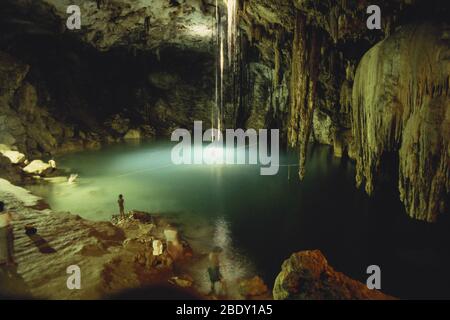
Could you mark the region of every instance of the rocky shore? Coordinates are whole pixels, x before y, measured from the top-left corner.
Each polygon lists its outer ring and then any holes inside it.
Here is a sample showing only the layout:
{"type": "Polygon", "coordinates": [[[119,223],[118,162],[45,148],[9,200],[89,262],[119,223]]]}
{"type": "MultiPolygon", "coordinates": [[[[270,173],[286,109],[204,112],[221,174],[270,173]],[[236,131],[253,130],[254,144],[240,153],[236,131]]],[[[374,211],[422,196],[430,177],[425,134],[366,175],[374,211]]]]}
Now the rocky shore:
{"type": "Polygon", "coordinates": [[[127,218],[114,222],[96,222],[88,221],[69,213],[56,213],[46,207],[42,200],[20,187],[14,186],[6,180],[0,178],[0,196],[6,202],[8,210],[12,214],[15,239],[15,254],[17,269],[2,270],[2,293],[14,296],[53,299],[94,299],[103,298],[124,289],[144,286],[163,282],[169,285],[169,281],[178,285],[190,286],[192,280],[181,281],[186,276],[175,272],[175,265],[182,266],[192,255],[189,245],[181,240],[176,244],[179,248],[166,248],[156,262],[152,254],[152,240],[159,239],[166,243],[163,231],[172,230],[176,235],[176,230],[163,219],[137,212],[131,212],[127,218]],[[67,285],[67,267],[76,265],[81,269],[81,290],[68,290],[67,285]],[[35,235],[26,235],[24,226],[32,226],[38,230],[35,235]]]}

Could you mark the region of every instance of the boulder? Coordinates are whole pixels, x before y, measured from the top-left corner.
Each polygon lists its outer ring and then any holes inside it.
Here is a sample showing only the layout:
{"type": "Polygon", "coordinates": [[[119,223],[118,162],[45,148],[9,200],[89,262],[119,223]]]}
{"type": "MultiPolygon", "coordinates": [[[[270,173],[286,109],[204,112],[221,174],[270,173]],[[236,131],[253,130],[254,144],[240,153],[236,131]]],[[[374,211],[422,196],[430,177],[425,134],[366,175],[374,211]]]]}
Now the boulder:
{"type": "Polygon", "coordinates": [[[124,137],[124,139],[129,140],[140,140],[141,138],[141,133],[139,129],[130,129],[126,134],[124,137]]]}
{"type": "Polygon", "coordinates": [[[246,279],[239,282],[239,289],[242,296],[246,299],[254,300],[267,299],[271,298],[270,292],[267,286],[264,282],[258,275],[250,279],[246,279]]]}
{"type": "Polygon", "coordinates": [[[43,162],[42,160],[34,160],[24,168],[23,169],[24,172],[35,175],[45,175],[49,173],[54,169],[53,164],[43,162]]]}
{"type": "Polygon", "coordinates": [[[295,253],[283,263],[281,272],[276,279],[273,291],[274,300],[288,300],[292,299],[311,300],[389,300],[393,298],[376,290],[371,290],[364,284],[348,277],[341,273],[334,270],[328,263],[326,259],[320,251],[304,251],[295,253]]]}
{"type": "Polygon", "coordinates": [[[6,157],[10,160],[12,164],[18,164],[22,163],[26,160],[26,156],[24,154],[17,151],[9,150],[5,150],[7,151],[0,151],[0,153],[2,153],[4,157],[6,157]]]}

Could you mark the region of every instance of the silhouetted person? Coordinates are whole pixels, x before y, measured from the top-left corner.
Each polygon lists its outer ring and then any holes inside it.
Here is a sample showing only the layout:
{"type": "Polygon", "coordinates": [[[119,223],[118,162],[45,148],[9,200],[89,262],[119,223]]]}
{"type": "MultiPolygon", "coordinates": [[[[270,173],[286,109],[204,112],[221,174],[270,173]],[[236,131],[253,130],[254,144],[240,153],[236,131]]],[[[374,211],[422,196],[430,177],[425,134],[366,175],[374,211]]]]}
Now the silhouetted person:
{"type": "Polygon", "coordinates": [[[124,203],[124,199],[122,193],[120,196],[119,194],[118,202],[120,214],[120,218],[124,218],[125,216],[124,203]]]}
{"type": "Polygon", "coordinates": [[[12,217],[10,213],[5,211],[5,205],[3,201],[0,201],[0,265],[5,264],[9,266],[15,265],[14,256],[14,241],[13,228],[11,224],[12,217]]]}
{"type": "Polygon", "coordinates": [[[221,282],[222,288],[223,291],[225,288],[225,284],[223,280],[223,277],[220,271],[220,265],[219,256],[221,252],[221,249],[217,247],[209,255],[209,263],[210,265],[208,269],[208,272],[211,283],[211,290],[210,294],[217,294],[216,289],[216,284],[221,282]]]}

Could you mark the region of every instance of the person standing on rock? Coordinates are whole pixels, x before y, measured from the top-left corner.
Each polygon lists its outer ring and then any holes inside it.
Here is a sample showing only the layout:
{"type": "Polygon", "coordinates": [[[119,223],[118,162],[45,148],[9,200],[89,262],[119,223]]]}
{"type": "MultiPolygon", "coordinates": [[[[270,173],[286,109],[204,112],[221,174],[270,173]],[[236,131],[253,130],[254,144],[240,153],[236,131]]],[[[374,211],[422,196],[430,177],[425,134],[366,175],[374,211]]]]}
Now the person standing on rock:
{"type": "Polygon", "coordinates": [[[15,265],[13,248],[14,250],[14,241],[13,228],[11,224],[12,217],[10,213],[5,211],[5,205],[3,201],[0,201],[0,265],[6,264],[8,266],[15,265]]]}
{"type": "Polygon", "coordinates": [[[124,199],[122,194],[120,194],[118,200],[119,209],[120,213],[120,218],[124,218],[125,216],[124,203],[124,199]]]}

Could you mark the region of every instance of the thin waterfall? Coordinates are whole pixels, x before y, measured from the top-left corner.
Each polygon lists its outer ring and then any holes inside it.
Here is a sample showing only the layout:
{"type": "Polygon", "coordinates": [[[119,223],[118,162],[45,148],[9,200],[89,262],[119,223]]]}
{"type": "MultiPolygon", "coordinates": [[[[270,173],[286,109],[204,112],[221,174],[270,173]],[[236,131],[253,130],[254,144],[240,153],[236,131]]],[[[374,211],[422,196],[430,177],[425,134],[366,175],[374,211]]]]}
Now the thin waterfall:
{"type": "Polygon", "coordinates": [[[214,33],[216,48],[216,66],[215,70],[216,74],[215,95],[215,110],[211,111],[212,117],[211,122],[212,128],[217,128],[220,132],[223,127],[223,120],[225,101],[225,76],[234,77],[234,73],[236,72],[237,40],[237,27],[238,21],[237,0],[223,0],[226,7],[226,20],[227,26],[225,28],[221,10],[221,5],[218,0],[216,0],[215,21],[215,35],[214,33]],[[224,61],[228,60],[228,72],[227,75],[225,71],[226,66],[224,61]],[[225,45],[227,46],[227,50],[225,50],[225,45]]]}
{"type": "Polygon", "coordinates": [[[229,67],[234,70],[234,61],[236,54],[237,24],[237,0],[224,0],[227,7],[227,29],[228,51],[228,55],[229,67]]]}

